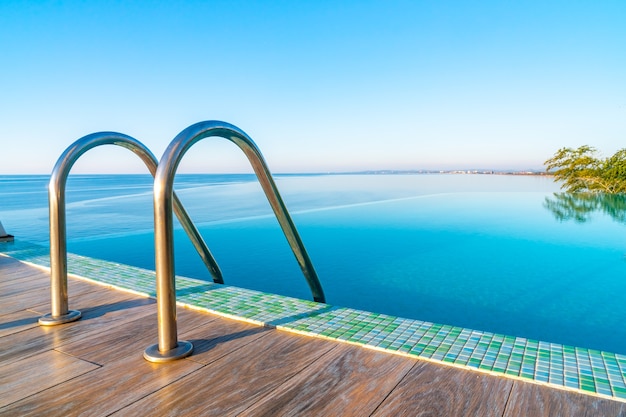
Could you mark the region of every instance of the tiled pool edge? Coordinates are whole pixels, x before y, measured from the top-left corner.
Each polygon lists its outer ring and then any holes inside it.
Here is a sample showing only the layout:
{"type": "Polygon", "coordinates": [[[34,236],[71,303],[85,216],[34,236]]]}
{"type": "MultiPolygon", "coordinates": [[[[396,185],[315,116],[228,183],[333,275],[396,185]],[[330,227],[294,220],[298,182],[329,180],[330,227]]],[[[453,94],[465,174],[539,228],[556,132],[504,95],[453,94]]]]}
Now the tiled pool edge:
{"type": "MultiPolygon", "coordinates": [[[[177,303],[182,306],[206,311],[223,316],[305,335],[340,341],[382,351],[491,374],[626,402],[626,356],[610,353],[521,338],[390,316],[328,305],[183,277],[177,277],[177,303]]],[[[69,254],[68,269],[72,275],[103,285],[151,297],[155,297],[155,272],[135,267],[69,254]]],[[[49,269],[49,255],[48,248],[23,242],[0,243],[0,252],[18,260],[49,269]]]]}

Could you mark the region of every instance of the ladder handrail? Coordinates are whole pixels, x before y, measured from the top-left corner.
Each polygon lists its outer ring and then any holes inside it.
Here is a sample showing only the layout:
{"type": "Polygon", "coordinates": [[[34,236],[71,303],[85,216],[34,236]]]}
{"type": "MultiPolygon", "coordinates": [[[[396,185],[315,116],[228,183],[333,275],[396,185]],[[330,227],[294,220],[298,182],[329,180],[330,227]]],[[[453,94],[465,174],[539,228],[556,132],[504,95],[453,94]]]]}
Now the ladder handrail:
{"type": "MultiPolygon", "coordinates": [[[[154,155],[139,141],[127,135],[115,132],[97,132],[80,138],[67,148],[59,158],[53,169],[48,186],[49,202],[51,290],[51,313],[45,315],[38,320],[41,325],[55,325],[78,320],[81,316],[80,312],[68,309],[67,276],[66,217],[65,202],[65,187],[70,170],[79,157],[92,148],[107,144],[117,145],[132,151],[144,162],[153,178],[157,171],[158,161],[154,155]]],[[[203,239],[175,194],[173,195],[174,210],[181,224],[184,228],[203,261],[213,276],[214,282],[223,283],[222,273],[203,239]]]]}
{"type": "Polygon", "coordinates": [[[176,136],[165,151],[159,163],[154,182],[155,251],[157,283],[158,343],[147,348],[143,358],[155,362],[164,362],[184,357],[190,354],[193,347],[189,342],[177,341],[175,278],[173,236],[172,201],[174,176],[181,159],[192,145],[205,138],[215,136],[222,137],[236,144],[246,155],[260,183],[310,287],[315,301],[325,302],[324,293],[312,263],[274,182],[262,155],[256,145],[248,135],[234,125],[219,121],[205,121],[191,125],[176,136]]]}

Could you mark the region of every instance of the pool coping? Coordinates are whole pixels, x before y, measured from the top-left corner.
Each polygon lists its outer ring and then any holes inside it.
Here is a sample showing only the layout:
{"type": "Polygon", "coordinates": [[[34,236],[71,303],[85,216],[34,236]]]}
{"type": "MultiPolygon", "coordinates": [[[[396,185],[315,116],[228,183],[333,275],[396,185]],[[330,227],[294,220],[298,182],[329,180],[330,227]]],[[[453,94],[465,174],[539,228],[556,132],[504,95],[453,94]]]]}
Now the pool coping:
{"type": "MultiPolygon", "coordinates": [[[[405,318],[335,306],[185,277],[176,276],[176,299],[179,306],[195,309],[242,321],[304,335],[339,341],[367,348],[466,369],[620,401],[626,402],[626,355],[564,345],[405,318]]],[[[95,283],[149,297],[156,298],[156,272],[127,265],[68,253],[68,271],[72,276],[95,283]]],[[[31,243],[16,241],[0,243],[0,252],[22,262],[50,269],[49,248],[31,243]]]]}

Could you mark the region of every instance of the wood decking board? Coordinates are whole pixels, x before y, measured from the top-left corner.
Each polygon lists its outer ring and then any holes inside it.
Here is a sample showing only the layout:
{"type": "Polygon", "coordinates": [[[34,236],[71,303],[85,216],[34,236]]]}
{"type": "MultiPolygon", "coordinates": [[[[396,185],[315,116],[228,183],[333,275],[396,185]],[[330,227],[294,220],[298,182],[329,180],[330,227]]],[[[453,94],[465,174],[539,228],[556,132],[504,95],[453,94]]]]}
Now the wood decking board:
{"type": "MultiPolygon", "coordinates": [[[[135,313],[115,322],[115,326],[108,329],[104,332],[99,331],[96,337],[86,337],[60,345],[57,350],[100,364],[105,364],[120,356],[141,355],[148,346],[157,343],[158,338],[156,314],[156,305],[152,304],[135,308],[135,313]]],[[[179,330],[192,329],[206,322],[211,322],[213,318],[191,312],[183,312],[179,316],[179,330]]]]}
{"type": "MultiPolygon", "coordinates": [[[[3,298],[3,302],[0,306],[0,314],[4,315],[5,314],[12,313],[28,309],[32,309],[34,307],[32,306],[42,302],[44,295],[37,290],[33,290],[27,291],[19,295],[19,297],[8,295],[7,298],[3,298]]],[[[47,297],[50,298],[49,291],[47,297]]]]}
{"type": "MultiPolygon", "coordinates": [[[[165,416],[193,415],[212,416],[224,416],[237,415],[263,397],[270,394],[284,382],[301,371],[330,349],[335,348],[335,344],[330,342],[285,334],[271,330],[272,334],[261,337],[230,355],[208,365],[183,380],[177,381],[148,397],[120,411],[119,416],[150,414],[165,416]]],[[[231,343],[237,339],[230,339],[231,343]]]]}
{"type": "Polygon", "coordinates": [[[17,333],[32,328],[38,327],[38,320],[41,314],[27,310],[22,310],[14,312],[8,314],[0,315],[0,338],[7,335],[17,333]]]}
{"type": "Polygon", "coordinates": [[[332,415],[340,411],[343,416],[369,416],[414,365],[416,361],[371,350],[360,349],[347,345],[338,345],[333,350],[316,361],[314,365],[307,368],[283,384],[240,415],[245,416],[265,415],[270,416],[290,416],[294,415],[323,416],[332,415]]]}
{"type": "MultiPolygon", "coordinates": [[[[29,267],[30,275],[24,273],[24,264],[11,258],[0,256],[0,280],[3,284],[0,287],[3,302],[0,306],[0,315],[27,309],[38,312],[42,315],[50,312],[50,279],[48,273],[38,268],[29,267]]],[[[83,295],[96,291],[97,286],[78,280],[69,280],[68,289],[70,308],[77,309],[73,304],[74,299],[83,299],[83,295]]]]}
{"type": "Polygon", "coordinates": [[[33,276],[33,270],[36,268],[24,268],[22,262],[4,255],[0,255],[0,268],[2,279],[2,283],[0,283],[0,289],[4,285],[13,281],[20,280],[25,280],[44,284],[45,281],[38,280],[34,281],[29,278],[33,276]]]}
{"type": "Polygon", "coordinates": [[[101,365],[120,355],[136,354],[140,352],[157,339],[157,327],[153,319],[156,314],[156,309],[153,304],[133,308],[133,314],[116,322],[113,326],[105,331],[99,332],[91,337],[84,337],[66,342],[56,348],[57,350],[101,365]]]}
{"type": "MultiPolygon", "coordinates": [[[[137,298],[127,293],[119,292],[112,292],[110,299],[102,300],[102,296],[98,291],[99,286],[79,280],[73,279],[68,279],[68,306],[70,310],[76,310],[93,309],[108,303],[117,302],[121,300],[127,300],[137,298]]],[[[30,309],[44,314],[50,313],[51,309],[51,296],[49,287],[50,283],[48,281],[48,288],[38,293],[41,298],[37,298],[38,301],[33,300],[30,309]]]]}
{"type": "Polygon", "coordinates": [[[53,350],[50,350],[15,362],[3,367],[0,376],[0,407],[13,403],[25,396],[29,396],[69,380],[77,376],[99,368],[95,364],[60,353],[53,350]]]}
{"type": "Polygon", "coordinates": [[[26,356],[34,355],[42,350],[56,348],[72,341],[83,339],[97,338],[101,332],[111,329],[119,323],[129,319],[128,312],[135,305],[142,305],[150,300],[122,293],[108,290],[105,296],[106,301],[103,305],[82,309],[83,317],[79,322],[68,323],[64,325],[47,327],[43,326],[38,326],[16,333],[1,337],[0,361],[7,363],[18,360],[26,356]]]}
{"type": "MultiPolygon", "coordinates": [[[[106,416],[168,385],[199,368],[199,364],[184,360],[159,365],[150,363],[143,359],[140,351],[129,357],[120,357],[105,366],[33,395],[28,395],[4,408],[0,408],[0,415],[14,416],[42,416],[53,417],[85,415],[90,416],[106,416]]],[[[111,349],[111,356],[116,357],[115,349],[111,349]]]]}
{"type": "Polygon", "coordinates": [[[266,328],[245,323],[242,323],[227,319],[219,319],[211,322],[187,332],[181,332],[181,339],[192,342],[194,346],[194,354],[188,359],[205,365],[214,362],[222,357],[232,353],[261,337],[267,335],[270,330],[266,328]]]}
{"type": "Polygon", "coordinates": [[[455,416],[467,415],[486,416],[501,416],[513,384],[512,380],[495,377],[466,370],[449,367],[437,367],[425,362],[419,362],[408,374],[376,411],[373,416],[434,416],[438,415],[455,416]]]}
{"type": "Polygon", "coordinates": [[[257,416],[304,415],[415,416],[428,415],[531,416],[556,415],[626,416],[626,403],[619,402],[403,357],[327,340],[303,336],[179,308],[178,313],[179,338],[194,342],[194,354],[186,359],[167,364],[152,364],[142,359],[143,349],[157,341],[155,302],[151,300],[70,278],[70,288],[79,291],[70,295],[70,306],[83,312],[81,321],[53,327],[40,327],[35,322],[49,301],[49,275],[44,271],[0,255],[0,307],[15,302],[7,313],[0,313],[0,416],[57,416],[90,415],[98,416],[235,415],[257,416]],[[12,283],[24,284],[25,292],[16,292],[12,283]]]}
{"type": "Polygon", "coordinates": [[[34,289],[42,289],[49,292],[50,284],[43,280],[36,280],[30,279],[30,276],[25,276],[17,278],[14,274],[10,278],[5,275],[6,270],[3,270],[3,279],[0,283],[0,292],[5,296],[19,294],[34,289]]]}

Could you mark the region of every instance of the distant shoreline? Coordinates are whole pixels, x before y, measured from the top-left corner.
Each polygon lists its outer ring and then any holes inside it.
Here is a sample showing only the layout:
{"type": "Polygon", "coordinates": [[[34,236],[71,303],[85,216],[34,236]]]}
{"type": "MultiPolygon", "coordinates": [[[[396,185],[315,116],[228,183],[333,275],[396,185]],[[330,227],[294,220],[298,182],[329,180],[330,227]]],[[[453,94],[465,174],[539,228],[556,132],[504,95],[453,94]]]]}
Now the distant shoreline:
{"type": "MultiPolygon", "coordinates": [[[[273,175],[286,176],[296,176],[309,175],[313,176],[320,175],[437,175],[441,174],[452,175],[503,175],[536,176],[553,176],[553,174],[544,171],[524,170],[364,170],[362,171],[345,171],[313,172],[274,172],[273,175]]],[[[145,173],[70,173],[70,176],[96,176],[100,175],[104,176],[131,175],[144,175],[148,176],[151,174],[145,173]]],[[[215,172],[195,173],[177,173],[177,175],[255,175],[251,172],[235,172],[231,173],[215,172]]],[[[0,174],[0,178],[13,177],[46,177],[51,174],[0,174]]]]}
{"type": "MultiPolygon", "coordinates": [[[[317,174],[330,175],[418,175],[422,174],[426,175],[431,174],[444,174],[467,175],[513,175],[536,176],[552,176],[553,174],[544,171],[524,170],[363,170],[365,171],[333,172],[319,173],[317,174]]],[[[277,174],[280,175],[303,175],[296,173],[286,173],[284,174],[277,174]]],[[[311,175],[315,175],[317,173],[311,173],[311,175]]]]}

